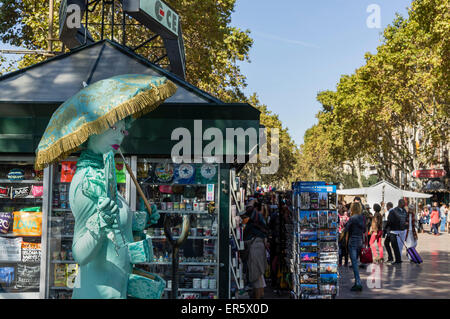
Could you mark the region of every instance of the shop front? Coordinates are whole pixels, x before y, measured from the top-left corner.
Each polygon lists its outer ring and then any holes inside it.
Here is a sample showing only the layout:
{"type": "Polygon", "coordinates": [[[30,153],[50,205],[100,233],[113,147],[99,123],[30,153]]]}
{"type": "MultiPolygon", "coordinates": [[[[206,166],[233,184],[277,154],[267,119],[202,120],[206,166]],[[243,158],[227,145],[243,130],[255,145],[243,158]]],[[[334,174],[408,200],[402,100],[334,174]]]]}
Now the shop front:
{"type": "MultiPolygon", "coordinates": [[[[117,43],[105,40],[78,49],[0,78],[0,181],[0,298],[70,298],[78,269],[71,252],[75,219],[72,214],[68,198],[68,191],[79,154],[75,154],[38,172],[33,169],[36,148],[52,114],[61,103],[88,84],[116,75],[137,73],[167,77],[178,86],[177,92],[154,111],[136,120],[121,148],[148,201],[156,205],[161,216],[159,222],[146,230],[153,243],[154,262],[140,264],[135,267],[160,275],[168,283],[162,298],[170,298],[173,285],[171,253],[173,249],[165,235],[164,218],[187,215],[193,216],[190,220],[188,239],[180,246],[177,298],[231,298],[232,283],[239,275],[239,265],[231,255],[230,237],[234,236],[239,251],[241,243],[235,232],[236,212],[241,209],[240,189],[235,177],[238,167],[229,161],[218,163],[207,160],[200,156],[190,163],[174,163],[172,155],[173,149],[181,139],[173,134],[180,128],[191,134],[184,137],[190,146],[199,146],[200,154],[194,150],[193,154],[201,155],[210,141],[204,137],[205,130],[214,129],[226,136],[227,128],[259,129],[259,111],[248,104],[226,104],[153,64],[117,43]]],[[[121,158],[116,157],[116,176],[120,191],[133,210],[142,210],[143,204],[121,158]]],[[[236,155],[236,150],[223,144],[224,154],[233,159],[236,155]]],[[[175,239],[181,235],[181,225],[175,225],[170,229],[175,239]]]]}

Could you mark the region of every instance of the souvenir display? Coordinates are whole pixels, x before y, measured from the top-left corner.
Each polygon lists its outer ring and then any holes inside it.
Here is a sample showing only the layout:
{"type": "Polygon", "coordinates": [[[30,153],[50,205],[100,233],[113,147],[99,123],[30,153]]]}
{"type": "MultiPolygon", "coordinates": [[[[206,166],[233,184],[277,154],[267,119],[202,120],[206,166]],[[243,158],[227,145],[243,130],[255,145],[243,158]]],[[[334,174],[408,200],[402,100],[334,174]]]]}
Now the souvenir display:
{"type": "Polygon", "coordinates": [[[115,167],[116,179],[117,183],[126,183],[126,168],[123,162],[116,162],[115,167]]]}
{"type": "Polygon", "coordinates": [[[26,197],[30,195],[31,187],[29,186],[24,186],[26,187],[14,188],[14,186],[11,190],[11,197],[14,198],[21,198],[26,197]]]}
{"type": "Polygon", "coordinates": [[[168,183],[172,181],[174,174],[173,164],[169,163],[160,163],[156,165],[155,170],[155,174],[159,182],[164,183],[168,183]]]}
{"type": "Polygon", "coordinates": [[[0,267],[0,287],[8,287],[12,285],[14,281],[14,267],[0,267]]]}
{"type": "Polygon", "coordinates": [[[70,183],[76,171],[76,161],[62,161],[61,164],[61,173],[60,182],[65,183],[70,183]]]}
{"type": "Polygon", "coordinates": [[[31,212],[20,211],[14,212],[14,216],[13,231],[14,235],[19,236],[41,236],[42,232],[42,212],[31,212]]]}
{"type": "Polygon", "coordinates": [[[0,185],[0,198],[10,198],[11,187],[1,187],[0,185]]]}
{"type": "Polygon", "coordinates": [[[9,232],[10,226],[13,224],[11,223],[13,214],[10,212],[0,212],[0,233],[1,233],[5,234],[9,232]]]}
{"type": "Polygon", "coordinates": [[[40,262],[41,258],[41,245],[40,243],[36,243],[22,242],[22,262],[31,262],[36,263],[40,262]]]}
{"type": "Polygon", "coordinates": [[[8,178],[11,182],[23,180],[25,175],[25,174],[23,169],[12,169],[8,174],[7,176],[8,178]]]}
{"type": "Polygon", "coordinates": [[[31,192],[33,197],[42,197],[43,195],[43,187],[42,185],[40,186],[33,185],[31,188],[31,192]]]}
{"type": "Polygon", "coordinates": [[[17,266],[16,276],[15,289],[24,290],[38,289],[40,284],[40,265],[31,265],[19,263],[17,266]]]}
{"type": "Polygon", "coordinates": [[[22,258],[21,257],[21,249],[22,239],[21,237],[13,238],[6,238],[0,237],[0,262],[20,262],[22,258]]]}
{"type": "Polygon", "coordinates": [[[175,174],[174,183],[179,184],[194,184],[195,182],[195,170],[194,165],[188,164],[182,164],[178,165],[175,165],[175,174]]]}
{"type": "Polygon", "coordinates": [[[294,228],[296,243],[292,248],[294,260],[293,264],[294,284],[293,294],[298,298],[305,299],[328,299],[333,298],[337,295],[338,272],[337,264],[338,260],[338,235],[337,228],[338,224],[336,186],[332,185],[327,185],[323,182],[295,182],[293,186],[293,200],[296,218],[294,228]]]}

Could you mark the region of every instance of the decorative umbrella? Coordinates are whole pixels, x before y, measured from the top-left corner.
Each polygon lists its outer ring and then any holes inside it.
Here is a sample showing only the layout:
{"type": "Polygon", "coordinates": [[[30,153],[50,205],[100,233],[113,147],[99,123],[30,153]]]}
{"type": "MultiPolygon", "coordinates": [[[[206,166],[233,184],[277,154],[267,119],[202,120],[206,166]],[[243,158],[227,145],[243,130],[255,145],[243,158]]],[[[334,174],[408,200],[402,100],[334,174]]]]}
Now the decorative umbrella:
{"type": "Polygon", "coordinates": [[[45,131],[36,151],[35,170],[41,170],[47,165],[67,157],[73,152],[79,150],[80,146],[88,140],[89,136],[102,133],[117,122],[129,116],[135,119],[155,109],[168,98],[176,92],[176,85],[164,77],[136,74],[125,74],[98,81],[84,88],[61,105],[53,114],[45,131]]]}

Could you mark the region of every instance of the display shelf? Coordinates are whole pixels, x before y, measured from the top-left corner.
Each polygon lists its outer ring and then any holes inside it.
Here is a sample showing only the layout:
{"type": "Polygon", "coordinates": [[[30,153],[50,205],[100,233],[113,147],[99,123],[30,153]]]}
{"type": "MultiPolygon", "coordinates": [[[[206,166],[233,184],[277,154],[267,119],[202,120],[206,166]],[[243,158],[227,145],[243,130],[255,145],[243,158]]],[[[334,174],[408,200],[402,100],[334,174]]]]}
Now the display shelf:
{"type": "MultiPolygon", "coordinates": [[[[208,240],[216,240],[219,238],[216,236],[188,236],[186,240],[197,240],[201,239],[208,240]]],[[[150,236],[151,239],[167,239],[167,237],[165,236],[150,236]]],[[[173,236],[173,239],[176,239],[180,237],[181,236],[173,236]]]]}
{"type": "Polygon", "coordinates": [[[73,234],[67,234],[63,235],[59,234],[51,234],[51,238],[61,238],[65,239],[65,238],[69,239],[73,239],[73,234]]]}
{"type": "Polygon", "coordinates": [[[77,262],[73,260],[52,260],[51,263],[56,264],[77,264],[77,262]]]}
{"type": "Polygon", "coordinates": [[[40,296],[39,292],[20,292],[14,293],[0,293],[0,299],[38,299],[40,298],[39,294],[40,296]]]}
{"type": "MultiPolygon", "coordinates": [[[[207,288],[178,288],[178,291],[181,292],[216,292],[217,290],[217,288],[213,289],[207,288]]],[[[172,291],[172,289],[170,288],[165,288],[164,291],[172,291]]]]}
{"type": "Polygon", "coordinates": [[[18,184],[43,184],[43,181],[33,180],[22,180],[12,181],[8,179],[0,179],[0,183],[18,184]]]}
{"type": "Polygon", "coordinates": [[[205,187],[209,184],[190,184],[166,183],[161,183],[147,182],[143,182],[139,181],[139,184],[144,185],[162,186],[203,186],[205,187]]]}
{"type": "Polygon", "coordinates": [[[13,233],[9,233],[5,234],[0,234],[0,237],[5,237],[9,238],[18,237],[23,237],[24,239],[29,238],[41,238],[41,236],[29,236],[17,235],[13,233]]]}
{"type": "MultiPolygon", "coordinates": [[[[180,266],[184,265],[189,266],[216,266],[217,264],[217,262],[180,262],[179,264],[180,266]]],[[[148,266],[155,265],[172,265],[172,264],[171,260],[170,262],[156,262],[138,263],[138,265],[150,265],[148,266]]]]}
{"type": "Polygon", "coordinates": [[[4,261],[0,260],[0,264],[15,264],[19,263],[28,264],[40,264],[40,261],[4,261]]]}
{"type": "Polygon", "coordinates": [[[69,212],[73,211],[71,209],[63,208],[56,208],[52,209],[52,211],[57,212],[69,212]]]}
{"type": "Polygon", "coordinates": [[[73,288],[67,287],[61,287],[55,286],[51,286],[50,289],[55,290],[73,290],[73,288]]]}
{"type": "Polygon", "coordinates": [[[209,212],[208,211],[204,211],[186,210],[158,210],[158,213],[162,213],[177,214],[209,214],[209,212]]]}

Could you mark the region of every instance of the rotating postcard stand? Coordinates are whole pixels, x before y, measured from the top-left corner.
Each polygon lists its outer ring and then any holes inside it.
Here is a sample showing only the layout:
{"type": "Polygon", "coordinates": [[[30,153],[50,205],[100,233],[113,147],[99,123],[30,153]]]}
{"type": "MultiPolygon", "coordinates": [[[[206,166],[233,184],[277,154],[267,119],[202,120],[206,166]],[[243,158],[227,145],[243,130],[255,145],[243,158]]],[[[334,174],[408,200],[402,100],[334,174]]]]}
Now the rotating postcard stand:
{"type": "Polygon", "coordinates": [[[333,299],[337,294],[337,290],[338,275],[337,271],[338,261],[338,221],[336,187],[335,185],[328,185],[324,182],[297,182],[293,184],[293,201],[295,210],[296,222],[295,232],[296,244],[294,248],[295,264],[299,266],[295,269],[294,284],[294,295],[302,299],[333,299]]]}

